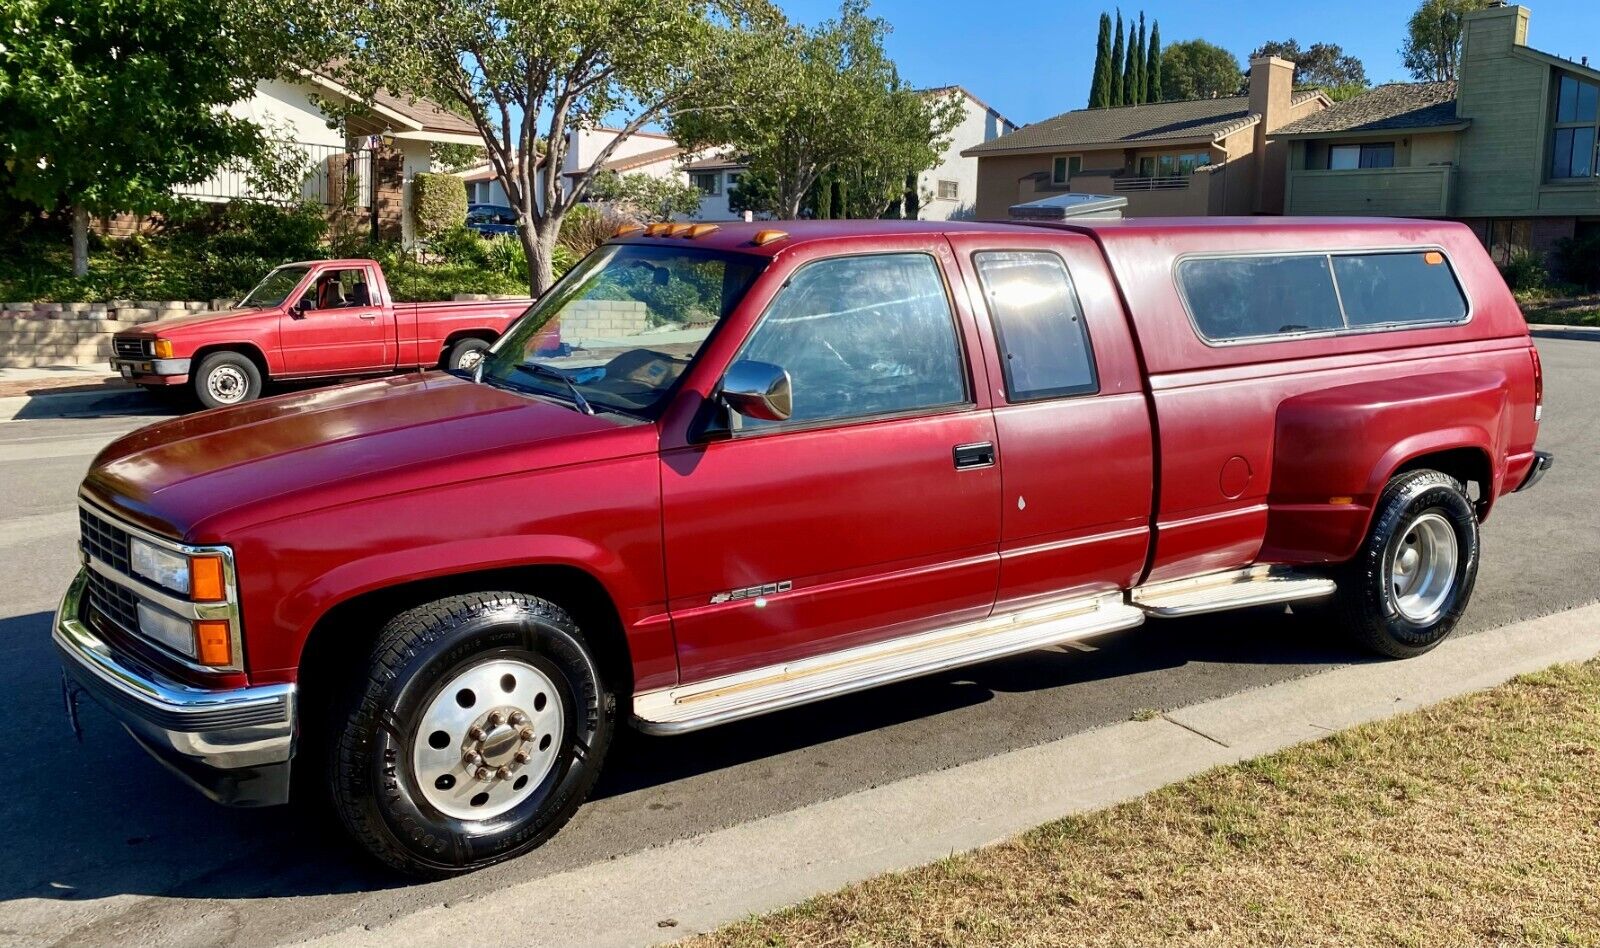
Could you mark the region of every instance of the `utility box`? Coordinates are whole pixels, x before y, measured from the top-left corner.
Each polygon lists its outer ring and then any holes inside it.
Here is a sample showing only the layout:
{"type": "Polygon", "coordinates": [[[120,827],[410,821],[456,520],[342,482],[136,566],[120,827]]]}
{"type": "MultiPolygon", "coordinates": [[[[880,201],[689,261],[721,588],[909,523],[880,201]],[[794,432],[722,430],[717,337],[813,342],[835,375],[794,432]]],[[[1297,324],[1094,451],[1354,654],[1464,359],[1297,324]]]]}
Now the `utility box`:
{"type": "Polygon", "coordinates": [[[1056,220],[1073,219],[1114,220],[1123,218],[1123,210],[1127,205],[1127,199],[1123,197],[1082,193],[1066,193],[1026,203],[1012,205],[1008,211],[1012,220],[1056,220]]]}

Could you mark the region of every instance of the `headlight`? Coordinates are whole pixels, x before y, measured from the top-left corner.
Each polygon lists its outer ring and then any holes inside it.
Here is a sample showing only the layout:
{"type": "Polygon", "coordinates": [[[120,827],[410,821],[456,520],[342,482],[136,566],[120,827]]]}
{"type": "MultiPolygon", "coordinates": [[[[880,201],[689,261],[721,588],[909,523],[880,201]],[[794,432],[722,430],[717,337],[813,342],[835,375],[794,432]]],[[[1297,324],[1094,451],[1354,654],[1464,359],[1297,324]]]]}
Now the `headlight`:
{"type": "Polygon", "coordinates": [[[171,552],[137,538],[131,538],[130,543],[130,557],[132,572],[169,590],[187,595],[191,588],[191,575],[189,559],[183,555],[171,552]]]}
{"type": "Polygon", "coordinates": [[[183,654],[193,657],[195,653],[195,632],[191,622],[140,601],[137,605],[137,616],[140,631],[145,635],[183,654]]]}

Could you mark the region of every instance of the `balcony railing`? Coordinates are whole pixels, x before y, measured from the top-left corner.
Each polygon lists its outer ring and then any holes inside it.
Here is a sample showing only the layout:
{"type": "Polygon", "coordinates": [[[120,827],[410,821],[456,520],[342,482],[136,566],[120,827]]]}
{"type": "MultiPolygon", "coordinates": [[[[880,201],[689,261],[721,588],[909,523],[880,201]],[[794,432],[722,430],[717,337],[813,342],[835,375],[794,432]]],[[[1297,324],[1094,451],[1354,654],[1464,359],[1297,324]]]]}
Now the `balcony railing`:
{"type": "Polygon", "coordinates": [[[1453,213],[1457,169],[1448,165],[1330,170],[1291,170],[1288,175],[1286,213],[1293,215],[1343,215],[1441,217],[1453,213]]]}
{"type": "Polygon", "coordinates": [[[372,149],[293,141],[271,141],[268,147],[270,158],[264,168],[238,162],[222,167],[206,180],[176,188],[175,195],[204,201],[224,202],[242,199],[283,203],[309,202],[330,207],[368,205],[372,192],[373,153],[372,149]]]}
{"type": "Polygon", "coordinates": [[[1190,176],[1162,176],[1160,177],[1117,177],[1112,179],[1114,191],[1151,191],[1184,190],[1190,188],[1190,176]]]}

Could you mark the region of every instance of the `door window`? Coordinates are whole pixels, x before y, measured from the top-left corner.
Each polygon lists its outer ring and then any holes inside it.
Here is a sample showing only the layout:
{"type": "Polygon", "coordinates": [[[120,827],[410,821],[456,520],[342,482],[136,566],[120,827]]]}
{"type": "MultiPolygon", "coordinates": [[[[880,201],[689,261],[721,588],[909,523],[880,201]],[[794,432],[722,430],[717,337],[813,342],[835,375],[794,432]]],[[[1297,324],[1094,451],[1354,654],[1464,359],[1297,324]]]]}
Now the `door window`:
{"type": "Polygon", "coordinates": [[[308,292],[308,309],[323,310],[362,307],[370,306],[372,298],[365,268],[348,269],[323,271],[313,282],[308,292]]]}
{"type": "Polygon", "coordinates": [[[834,258],[807,265],[792,276],[748,340],[740,358],[777,364],[789,372],[792,388],[792,418],[781,423],[735,417],[741,429],[821,422],[952,406],[968,401],[962,352],[942,278],[933,258],[920,252],[834,258]]]}
{"type": "Polygon", "coordinates": [[[975,263],[997,335],[1008,398],[1013,402],[1096,391],[1097,387],[1094,363],[1081,308],[1065,265],[1055,254],[1046,252],[983,252],[975,255],[975,263]]]}

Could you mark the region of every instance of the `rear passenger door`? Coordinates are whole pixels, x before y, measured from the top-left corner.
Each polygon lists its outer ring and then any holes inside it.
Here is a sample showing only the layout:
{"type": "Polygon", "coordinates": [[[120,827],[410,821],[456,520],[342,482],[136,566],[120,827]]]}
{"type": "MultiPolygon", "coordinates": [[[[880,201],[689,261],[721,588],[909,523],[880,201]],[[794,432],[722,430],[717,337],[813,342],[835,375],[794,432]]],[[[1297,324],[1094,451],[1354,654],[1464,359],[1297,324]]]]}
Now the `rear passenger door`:
{"type": "Polygon", "coordinates": [[[1149,550],[1153,481],[1153,442],[1148,406],[1125,312],[1097,245],[1083,235],[1022,234],[999,242],[991,235],[951,238],[970,290],[988,365],[1002,476],[999,612],[1055,598],[1127,587],[1139,580],[1149,550]]]}

